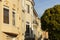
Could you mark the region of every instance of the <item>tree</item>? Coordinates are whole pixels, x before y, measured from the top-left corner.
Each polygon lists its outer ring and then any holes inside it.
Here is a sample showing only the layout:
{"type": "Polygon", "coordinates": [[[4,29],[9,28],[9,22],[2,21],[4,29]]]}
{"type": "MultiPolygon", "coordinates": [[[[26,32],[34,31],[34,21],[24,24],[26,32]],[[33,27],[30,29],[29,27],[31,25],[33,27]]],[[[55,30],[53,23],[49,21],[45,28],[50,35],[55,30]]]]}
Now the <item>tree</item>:
{"type": "Polygon", "coordinates": [[[60,40],[60,5],[55,5],[55,6],[46,10],[45,11],[41,18],[41,20],[42,30],[47,31],[48,31],[49,35],[49,39],[52,40],[60,40]]]}

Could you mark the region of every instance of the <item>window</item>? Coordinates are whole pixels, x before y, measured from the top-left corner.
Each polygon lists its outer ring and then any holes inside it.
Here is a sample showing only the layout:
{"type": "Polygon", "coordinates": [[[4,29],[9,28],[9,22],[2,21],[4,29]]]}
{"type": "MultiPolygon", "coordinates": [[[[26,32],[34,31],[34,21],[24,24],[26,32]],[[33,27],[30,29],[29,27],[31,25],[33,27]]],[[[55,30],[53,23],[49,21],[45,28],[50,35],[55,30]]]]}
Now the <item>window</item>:
{"type": "Polygon", "coordinates": [[[29,25],[26,25],[26,29],[27,31],[25,32],[29,33],[30,32],[29,27],[29,25]]]}
{"type": "Polygon", "coordinates": [[[4,8],[3,11],[4,11],[3,18],[4,16],[3,21],[4,23],[9,24],[9,9],[4,8]]]}
{"type": "Polygon", "coordinates": [[[13,25],[15,25],[15,12],[13,12],[13,25]]]}
{"type": "Polygon", "coordinates": [[[29,36],[30,34],[30,27],[29,22],[26,22],[26,36],[29,36]]]}
{"type": "Polygon", "coordinates": [[[27,5],[27,12],[30,13],[30,7],[31,6],[27,5]]]}

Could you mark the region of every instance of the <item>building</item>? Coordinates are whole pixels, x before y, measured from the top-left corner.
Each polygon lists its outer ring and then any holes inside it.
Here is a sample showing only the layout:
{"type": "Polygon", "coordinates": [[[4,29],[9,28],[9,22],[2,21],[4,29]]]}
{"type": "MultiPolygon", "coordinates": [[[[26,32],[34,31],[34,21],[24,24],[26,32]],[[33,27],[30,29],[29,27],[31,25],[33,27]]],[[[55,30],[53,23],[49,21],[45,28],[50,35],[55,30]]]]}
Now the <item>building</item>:
{"type": "Polygon", "coordinates": [[[22,25],[20,24],[22,24],[21,15],[22,11],[20,10],[22,10],[21,5],[21,0],[0,0],[0,11],[1,9],[0,14],[1,12],[0,17],[1,15],[0,20],[1,18],[0,23],[0,40],[16,40],[14,39],[19,40],[20,40],[21,37],[21,40],[22,40],[21,35],[22,37],[22,33],[21,29],[22,25]]]}
{"type": "Polygon", "coordinates": [[[40,26],[41,28],[40,19],[38,17],[38,16],[34,8],[34,4],[35,6],[34,1],[35,0],[0,0],[0,17],[1,15],[0,20],[0,39],[3,40],[38,40],[41,35],[42,32],[40,26]],[[36,33],[37,33],[37,34],[36,35],[36,33]]]}
{"type": "Polygon", "coordinates": [[[33,40],[34,39],[33,30],[31,29],[33,29],[32,25],[33,27],[32,21],[33,23],[33,7],[34,3],[33,2],[35,1],[31,0],[22,0],[22,24],[25,24],[23,25],[22,25],[22,29],[24,32],[23,31],[24,37],[23,35],[24,40],[33,40]]]}
{"type": "Polygon", "coordinates": [[[38,15],[35,9],[32,11],[34,12],[33,21],[33,28],[34,30],[33,31],[35,35],[35,40],[41,40],[42,36],[42,32],[41,25],[40,18],[38,18],[38,15]]]}

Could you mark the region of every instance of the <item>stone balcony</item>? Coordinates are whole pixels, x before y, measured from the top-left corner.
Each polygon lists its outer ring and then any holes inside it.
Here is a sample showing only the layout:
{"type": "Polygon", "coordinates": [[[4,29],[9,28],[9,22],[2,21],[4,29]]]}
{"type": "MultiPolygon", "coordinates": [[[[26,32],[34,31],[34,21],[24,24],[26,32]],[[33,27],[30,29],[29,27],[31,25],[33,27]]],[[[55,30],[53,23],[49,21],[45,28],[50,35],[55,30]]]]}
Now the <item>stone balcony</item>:
{"type": "Polygon", "coordinates": [[[1,28],[1,31],[5,33],[13,34],[18,35],[19,33],[19,29],[17,27],[9,25],[4,24],[1,28]]]}

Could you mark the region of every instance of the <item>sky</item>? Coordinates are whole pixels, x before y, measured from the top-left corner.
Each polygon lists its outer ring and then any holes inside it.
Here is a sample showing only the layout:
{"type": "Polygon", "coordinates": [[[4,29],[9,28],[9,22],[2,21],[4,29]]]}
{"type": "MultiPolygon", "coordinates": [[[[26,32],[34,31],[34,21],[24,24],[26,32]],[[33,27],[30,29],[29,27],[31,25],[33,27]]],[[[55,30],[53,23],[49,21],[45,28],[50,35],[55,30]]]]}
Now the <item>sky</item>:
{"type": "Polygon", "coordinates": [[[60,4],[60,0],[34,0],[35,4],[35,9],[38,14],[39,17],[41,17],[46,9],[53,7],[55,5],[60,4]]]}

